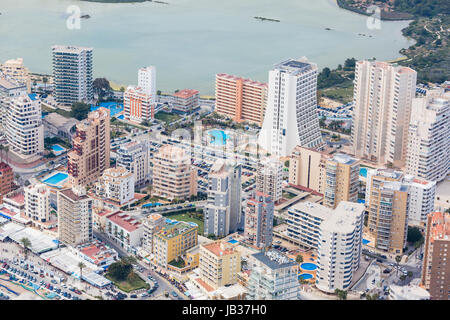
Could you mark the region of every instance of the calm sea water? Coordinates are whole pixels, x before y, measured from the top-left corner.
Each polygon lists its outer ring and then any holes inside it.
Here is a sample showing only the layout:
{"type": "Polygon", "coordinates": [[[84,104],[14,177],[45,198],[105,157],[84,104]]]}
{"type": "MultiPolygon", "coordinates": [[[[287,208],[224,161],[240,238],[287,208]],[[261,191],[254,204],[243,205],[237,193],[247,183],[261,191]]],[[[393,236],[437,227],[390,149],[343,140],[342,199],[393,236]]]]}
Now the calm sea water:
{"type": "Polygon", "coordinates": [[[34,72],[51,73],[51,46],[55,44],[68,44],[94,47],[94,77],[106,77],[113,82],[125,85],[137,83],[137,69],[143,66],[155,65],[157,69],[157,87],[164,91],[186,88],[196,88],[203,94],[213,94],[215,74],[223,72],[248,77],[261,81],[267,81],[268,70],[283,59],[306,56],[321,67],[335,67],[349,57],[388,60],[397,58],[400,49],[413,43],[401,35],[401,31],[409,22],[381,22],[381,30],[369,30],[366,24],[367,18],[338,8],[333,0],[167,0],[168,5],[149,2],[130,4],[106,4],[85,2],[73,0],[0,0],[0,61],[23,56],[26,65],[34,72]],[[79,6],[83,14],[89,14],[91,19],[81,19],[81,30],[70,30],[66,27],[67,7],[74,4],[79,6]],[[278,19],[282,22],[263,22],[253,19],[254,15],[278,19]]]}

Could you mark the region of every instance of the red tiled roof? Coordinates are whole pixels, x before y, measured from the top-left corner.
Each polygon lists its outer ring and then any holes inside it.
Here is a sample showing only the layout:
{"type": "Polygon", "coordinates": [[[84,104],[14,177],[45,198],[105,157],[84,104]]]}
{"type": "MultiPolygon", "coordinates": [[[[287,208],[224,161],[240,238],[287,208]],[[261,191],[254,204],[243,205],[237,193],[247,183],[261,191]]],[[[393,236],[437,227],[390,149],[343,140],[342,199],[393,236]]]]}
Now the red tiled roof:
{"type": "Polygon", "coordinates": [[[23,193],[20,193],[16,194],[14,196],[8,197],[6,198],[20,204],[24,204],[24,195],[23,193]]]}
{"type": "Polygon", "coordinates": [[[214,288],[207,284],[206,282],[199,278],[194,279],[204,288],[209,292],[214,291],[214,288]]]}
{"type": "Polygon", "coordinates": [[[199,91],[192,89],[184,89],[180,91],[177,91],[179,92],[173,94],[173,96],[185,99],[188,98],[189,98],[199,93],[199,91]]]}
{"type": "Polygon", "coordinates": [[[135,220],[129,216],[127,215],[120,216],[120,214],[123,214],[120,210],[107,218],[108,219],[129,232],[131,232],[137,230],[141,225],[141,223],[135,220]]]}

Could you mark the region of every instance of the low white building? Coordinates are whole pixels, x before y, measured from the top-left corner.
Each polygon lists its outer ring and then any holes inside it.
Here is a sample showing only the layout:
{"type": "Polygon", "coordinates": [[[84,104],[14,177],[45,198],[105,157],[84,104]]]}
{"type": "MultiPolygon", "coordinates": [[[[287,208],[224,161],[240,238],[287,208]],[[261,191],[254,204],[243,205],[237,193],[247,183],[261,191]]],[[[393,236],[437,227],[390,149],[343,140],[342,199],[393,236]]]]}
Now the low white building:
{"type": "Polygon", "coordinates": [[[103,198],[114,202],[120,205],[122,205],[131,201],[134,199],[134,178],[133,174],[122,167],[117,167],[115,168],[110,168],[105,170],[99,181],[95,183],[95,194],[103,198]]]}
{"type": "Polygon", "coordinates": [[[134,141],[121,145],[117,152],[117,157],[116,162],[118,167],[123,167],[134,175],[134,179],[135,187],[140,187],[144,185],[149,178],[149,146],[147,142],[141,142],[134,141]]]}
{"type": "Polygon", "coordinates": [[[424,226],[426,222],[426,218],[428,214],[434,211],[434,206],[436,191],[436,181],[429,181],[421,178],[419,179],[409,175],[405,175],[404,181],[409,187],[409,191],[408,206],[409,210],[408,217],[408,225],[415,226],[424,226]]]}
{"type": "Polygon", "coordinates": [[[421,287],[417,285],[400,286],[394,285],[389,286],[389,299],[392,300],[430,300],[430,295],[428,291],[421,287]]]}
{"type": "Polygon", "coordinates": [[[25,212],[26,216],[34,221],[45,222],[49,221],[50,209],[50,189],[44,184],[39,184],[35,185],[31,185],[24,188],[25,204],[25,212]]]}
{"type": "Polygon", "coordinates": [[[143,225],[138,221],[134,219],[126,213],[120,211],[111,215],[106,218],[106,231],[107,235],[111,238],[124,250],[131,253],[135,253],[137,247],[141,245],[143,234],[143,225]]]}
{"type": "Polygon", "coordinates": [[[360,264],[363,224],[365,208],[363,204],[341,201],[337,207],[321,225],[320,228],[318,246],[318,268],[316,276],[316,287],[325,292],[332,293],[337,289],[344,290],[348,290],[354,275],[360,264]]]}

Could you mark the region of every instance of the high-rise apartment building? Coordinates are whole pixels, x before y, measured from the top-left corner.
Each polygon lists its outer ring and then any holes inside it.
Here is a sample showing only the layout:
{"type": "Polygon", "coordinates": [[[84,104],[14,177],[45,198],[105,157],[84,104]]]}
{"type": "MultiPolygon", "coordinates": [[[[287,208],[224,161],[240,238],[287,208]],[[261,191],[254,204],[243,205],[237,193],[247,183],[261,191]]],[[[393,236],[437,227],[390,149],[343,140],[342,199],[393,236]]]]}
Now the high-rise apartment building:
{"type": "Polygon", "coordinates": [[[138,72],[138,87],[142,89],[142,91],[146,94],[151,98],[151,102],[154,103],[156,102],[156,68],[153,66],[147,66],[149,67],[144,67],[139,69],[138,72]]]}
{"type": "Polygon", "coordinates": [[[170,145],[163,145],[154,156],[153,161],[153,176],[152,195],[170,199],[185,199],[197,194],[197,174],[196,170],[192,168],[190,156],[184,149],[170,145]]]}
{"type": "Polygon", "coordinates": [[[0,72],[5,76],[10,79],[26,86],[27,93],[31,93],[31,79],[28,68],[24,66],[22,57],[21,58],[13,59],[8,60],[3,64],[0,65],[0,72]]]}
{"type": "Polygon", "coordinates": [[[325,172],[326,170],[326,175],[324,191],[325,191],[324,198],[324,205],[325,205],[331,208],[336,208],[340,201],[344,201],[357,202],[359,187],[359,172],[360,166],[358,161],[346,154],[338,153],[326,161],[325,172]]]}
{"type": "Polygon", "coordinates": [[[33,224],[37,221],[40,222],[48,222],[50,215],[50,191],[48,187],[44,184],[38,184],[34,185],[30,185],[24,188],[25,210],[25,215],[32,220],[33,224]]]}
{"type": "Polygon", "coordinates": [[[72,185],[85,185],[94,183],[110,165],[110,111],[106,108],[101,107],[89,113],[88,118],[78,123],[76,127],[76,133],[72,141],[72,150],[68,152],[68,172],[72,185]]]}
{"type": "Polygon", "coordinates": [[[247,286],[248,291],[247,300],[294,300],[298,299],[299,288],[298,277],[298,264],[280,252],[275,250],[270,250],[257,253],[251,256],[253,264],[247,286]]]}
{"type": "Polygon", "coordinates": [[[6,116],[9,108],[10,99],[17,97],[23,96],[27,94],[27,89],[26,85],[17,82],[7,77],[0,73],[0,130],[4,131],[5,124],[6,120],[6,116]]]}
{"type": "Polygon", "coordinates": [[[430,293],[431,299],[436,300],[450,300],[450,225],[450,213],[434,212],[427,216],[425,242],[422,271],[421,283],[430,293]]]}
{"type": "Polygon", "coordinates": [[[224,161],[218,160],[213,165],[208,176],[208,198],[204,210],[204,235],[213,234],[218,237],[223,237],[236,231],[241,218],[241,166],[228,166],[224,161]]]}
{"type": "Polygon", "coordinates": [[[237,283],[237,276],[241,269],[241,253],[231,244],[224,241],[216,241],[211,243],[202,245],[200,247],[199,262],[200,278],[209,285],[215,289],[228,285],[231,285],[237,283]]]}
{"type": "Polygon", "coordinates": [[[161,228],[161,230],[153,237],[153,250],[155,262],[160,266],[166,268],[168,264],[185,253],[189,249],[197,245],[198,243],[198,226],[192,223],[180,222],[174,222],[176,223],[167,224],[161,228]]]}
{"type": "Polygon", "coordinates": [[[58,191],[57,196],[58,231],[59,235],[59,240],[63,243],[69,246],[76,247],[77,245],[92,241],[93,235],[92,204],[92,199],[87,196],[84,187],[80,186],[76,186],[71,189],[65,189],[58,191]]]}
{"type": "Polygon", "coordinates": [[[140,187],[144,186],[149,178],[149,147],[147,142],[142,142],[132,141],[125,144],[120,145],[119,149],[116,152],[117,156],[116,161],[117,167],[123,167],[129,172],[133,173],[134,177],[135,187],[140,187]]]}
{"type": "Polygon", "coordinates": [[[355,273],[359,269],[362,249],[362,235],[365,209],[364,205],[345,201],[342,201],[329,217],[321,224],[318,245],[318,256],[317,260],[318,268],[316,275],[316,287],[320,290],[330,293],[334,293],[336,289],[344,290],[348,290],[355,273]]]}
{"type": "Polygon", "coordinates": [[[353,152],[357,158],[364,158],[382,164],[389,162],[396,166],[401,167],[405,163],[409,123],[411,115],[411,106],[412,100],[415,96],[417,73],[410,68],[394,65],[384,62],[363,60],[357,62],[355,67],[353,120],[351,132],[352,136],[353,152]]]}
{"type": "Polygon", "coordinates": [[[3,199],[4,196],[12,191],[14,178],[14,174],[12,168],[6,163],[1,161],[0,164],[0,204],[2,203],[3,199]]]}
{"type": "Polygon", "coordinates": [[[260,159],[257,164],[256,179],[256,191],[263,193],[271,197],[271,198],[274,203],[278,203],[282,197],[283,168],[282,162],[275,156],[271,156],[260,159]]]}
{"type": "Polygon", "coordinates": [[[154,242],[153,240],[155,235],[165,226],[166,222],[166,218],[161,215],[157,213],[154,213],[149,215],[144,219],[143,224],[143,237],[142,241],[143,249],[149,253],[153,253],[154,249],[154,242]]]}
{"type": "Polygon", "coordinates": [[[118,167],[114,168],[109,168],[105,170],[102,175],[99,179],[94,185],[94,190],[95,194],[105,200],[112,202],[117,205],[121,206],[129,202],[134,199],[134,177],[132,173],[128,171],[123,167],[118,167]]]}
{"type": "Polygon", "coordinates": [[[58,104],[65,105],[71,105],[76,102],[81,102],[90,103],[93,99],[93,56],[92,58],[93,49],[85,47],[58,45],[52,46],[53,66],[54,97],[58,104]]]}
{"type": "Polygon", "coordinates": [[[406,173],[416,176],[416,177],[438,182],[444,179],[450,172],[450,92],[445,93],[441,90],[428,92],[426,97],[417,98],[413,100],[411,120],[409,126],[409,135],[406,162],[406,173]]]}
{"type": "Polygon", "coordinates": [[[267,105],[263,125],[258,138],[258,143],[260,147],[273,155],[284,156],[288,156],[297,145],[310,148],[319,148],[323,145],[319,125],[319,120],[317,112],[317,82],[318,70],[317,65],[309,62],[306,58],[296,60],[292,59],[277,64],[269,73],[269,87],[267,105]]]}
{"type": "Polygon", "coordinates": [[[273,231],[274,204],[270,196],[259,192],[256,192],[254,197],[248,199],[245,211],[245,222],[244,235],[247,241],[252,245],[259,248],[264,248],[272,245],[273,231]]]}
{"type": "Polygon", "coordinates": [[[215,111],[219,114],[232,118],[236,122],[241,122],[246,121],[262,126],[266,107],[267,91],[267,84],[226,74],[217,74],[216,79],[215,96],[216,100],[215,111]]]}
{"type": "Polygon", "coordinates": [[[435,206],[434,206],[436,191],[436,182],[418,178],[410,175],[404,175],[404,184],[408,185],[409,189],[408,216],[408,225],[413,226],[419,226],[421,227],[425,225],[428,214],[434,211],[435,206]]]}
{"type": "Polygon", "coordinates": [[[4,127],[7,140],[9,144],[9,150],[11,151],[21,158],[27,159],[36,156],[41,156],[44,152],[44,128],[42,120],[40,100],[33,94],[25,95],[10,99],[7,108],[6,118],[4,122],[4,127]]]}
{"type": "Polygon", "coordinates": [[[389,169],[379,169],[377,170],[368,170],[367,174],[366,195],[366,204],[368,212],[368,229],[369,233],[375,242],[374,244],[377,249],[394,254],[401,254],[406,244],[409,207],[409,185],[403,181],[403,173],[389,169]]]}
{"type": "Polygon", "coordinates": [[[317,151],[313,149],[298,146],[294,148],[289,160],[289,183],[295,185],[305,187],[321,194],[325,193],[324,189],[326,176],[326,161],[333,156],[325,152],[317,151]]]}

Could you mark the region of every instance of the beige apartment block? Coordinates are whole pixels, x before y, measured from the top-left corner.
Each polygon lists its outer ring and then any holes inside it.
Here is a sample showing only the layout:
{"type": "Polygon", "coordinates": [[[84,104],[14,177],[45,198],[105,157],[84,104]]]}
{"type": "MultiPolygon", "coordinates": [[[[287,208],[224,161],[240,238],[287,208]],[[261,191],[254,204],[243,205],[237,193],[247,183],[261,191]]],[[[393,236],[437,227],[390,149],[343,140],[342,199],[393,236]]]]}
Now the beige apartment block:
{"type": "Polygon", "coordinates": [[[12,79],[22,84],[25,84],[27,88],[27,92],[31,94],[31,78],[29,73],[29,69],[24,66],[22,57],[21,58],[13,59],[7,60],[4,64],[0,65],[0,70],[3,74],[12,79]]]}
{"type": "Polygon", "coordinates": [[[246,121],[262,126],[266,106],[267,94],[267,84],[226,74],[216,74],[216,87],[215,91],[216,103],[215,111],[219,114],[227,116],[238,122],[246,121]]]}
{"type": "Polygon", "coordinates": [[[202,280],[215,289],[223,286],[237,283],[237,275],[241,268],[241,256],[239,251],[237,251],[233,245],[224,241],[218,241],[200,246],[200,255],[199,262],[200,276],[202,280]]]}
{"type": "Polygon", "coordinates": [[[395,166],[400,167],[404,165],[406,155],[409,121],[410,123],[412,100],[415,96],[417,73],[413,69],[384,62],[364,60],[357,62],[355,68],[354,103],[352,129],[352,136],[353,152],[355,157],[372,161],[379,164],[391,163],[395,166]]]}
{"type": "Polygon", "coordinates": [[[402,253],[406,243],[408,219],[409,186],[403,182],[403,173],[389,169],[380,169],[378,170],[368,170],[366,192],[366,205],[369,213],[368,220],[368,228],[370,236],[375,240],[375,246],[377,249],[397,255],[402,253]]]}
{"type": "Polygon", "coordinates": [[[78,123],[76,129],[76,133],[72,141],[72,149],[68,154],[68,172],[72,185],[88,185],[94,183],[110,165],[110,113],[109,109],[101,107],[95,111],[89,113],[88,118],[78,123]]]}
{"type": "Polygon", "coordinates": [[[161,197],[172,200],[175,199],[185,199],[197,194],[197,173],[191,166],[190,155],[186,153],[183,149],[169,145],[165,145],[160,148],[158,153],[154,155],[153,164],[153,176],[152,195],[161,197]]]}

